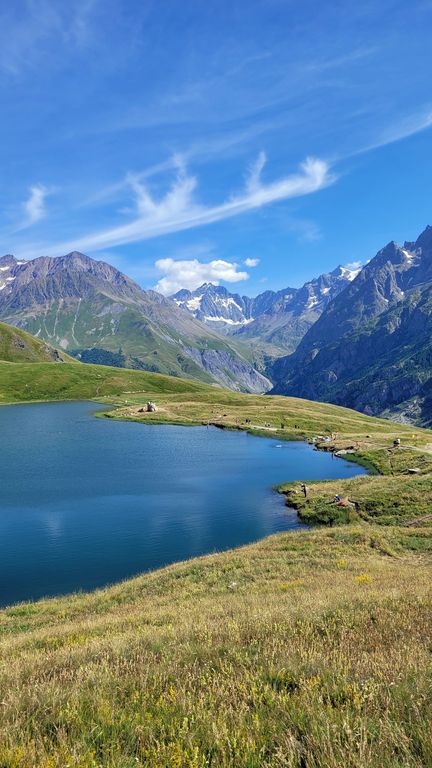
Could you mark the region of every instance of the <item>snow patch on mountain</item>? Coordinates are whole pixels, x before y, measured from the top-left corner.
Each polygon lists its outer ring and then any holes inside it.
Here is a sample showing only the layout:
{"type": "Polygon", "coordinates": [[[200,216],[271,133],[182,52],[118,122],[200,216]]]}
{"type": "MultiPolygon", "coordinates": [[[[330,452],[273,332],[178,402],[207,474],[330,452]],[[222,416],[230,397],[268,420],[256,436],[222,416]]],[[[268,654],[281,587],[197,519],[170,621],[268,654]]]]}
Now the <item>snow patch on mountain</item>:
{"type": "Polygon", "coordinates": [[[342,277],[350,282],[352,282],[357,276],[360,272],[362,268],[361,266],[353,269],[348,266],[342,266],[340,267],[340,271],[341,277],[342,277]]]}
{"type": "MultiPolygon", "coordinates": [[[[200,309],[202,297],[197,296],[190,299],[186,302],[186,305],[188,309],[192,312],[196,311],[196,310],[200,309]]],[[[180,301],[176,301],[176,303],[180,306],[181,306],[181,302],[180,301]]]]}
{"type": "Polygon", "coordinates": [[[221,322],[231,326],[241,326],[246,325],[253,322],[254,318],[250,318],[246,319],[246,318],[236,321],[229,318],[226,318],[222,316],[204,316],[204,320],[206,323],[221,322]]]}

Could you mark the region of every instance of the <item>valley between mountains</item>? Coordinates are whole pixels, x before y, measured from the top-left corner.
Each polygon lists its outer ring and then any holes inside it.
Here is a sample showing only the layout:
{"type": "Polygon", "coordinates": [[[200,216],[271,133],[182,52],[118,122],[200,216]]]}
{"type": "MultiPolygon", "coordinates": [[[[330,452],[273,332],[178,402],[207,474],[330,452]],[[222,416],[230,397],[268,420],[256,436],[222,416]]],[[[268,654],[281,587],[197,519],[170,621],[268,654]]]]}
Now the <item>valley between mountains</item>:
{"type": "Polygon", "coordinates": [[[140,286],[110,265],[76,252],[56,258],[42,257],[27,262],[10,255],[0,257],[0,321],[24,329],[57,350],[60,360],[65,353],[83,362],[141,370],[189,378],[241,392],[287,394],[344,405],[371,415],[384,415],[401,422],[426,425],[432,423],[432,227],[428,226],[415,241],[407,241],[401,246],[391,241],[360,269],[337,268],[300,287],[265,292],[253,298],[229,292],[225,287],[207,283],[193,291],[181,290],[169,298],[140,286]]]}

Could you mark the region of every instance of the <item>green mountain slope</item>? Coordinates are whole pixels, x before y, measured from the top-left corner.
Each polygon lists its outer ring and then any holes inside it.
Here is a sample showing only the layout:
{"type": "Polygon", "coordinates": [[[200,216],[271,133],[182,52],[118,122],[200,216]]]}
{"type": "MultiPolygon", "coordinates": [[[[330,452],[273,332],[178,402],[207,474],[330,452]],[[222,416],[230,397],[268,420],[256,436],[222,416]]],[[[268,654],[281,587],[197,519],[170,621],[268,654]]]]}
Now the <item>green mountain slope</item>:
{"type": "Polygon", "coordinates": [[[416,290],[403,301],[377,318],[364,324],[354,332],[344,335],[342,344],[338,342],[324,346],[306,368],[302,391],[312,396],[372,414],[380,414],[385,410],[392,415],[429,424],[432,418],[426,398],[432,381],[432,286],[424,291],[416,290]]]}
{"type": "Polygon", "coordinates": [[[112,396],[123,395],[126,400],[129,393],[151,392],[178,393],[187,392],[192,394],[201,390],[208,391],[213,389],[197,382],[140,371],[90,364],[79,364],[75,362],[58,365],[47,363],[10,363],[0,362],[0,403],[40,400],[94,399],[112,396]]]}
{"type": "Polygon", "coordinates": [[[37,363],[44,362],[77,362],[67,354],[54,348],[45,342],[18,328],[0,322],[0,361],[37,363]]]}
{"type": "Polygon", "coordinates": [[[24,329],[84,361],[146,370],[212,382],[241,391],[262,392],[270,389],[270,382],[252,365],[249,347],[230,341],[177,306],[175,302],[153,291],[145,291],[129,278],[111,266],[76,252],[57,258],[42,257],[29,262],[18,261],[12,256],[1,257],[0,319],[24,329]]]}

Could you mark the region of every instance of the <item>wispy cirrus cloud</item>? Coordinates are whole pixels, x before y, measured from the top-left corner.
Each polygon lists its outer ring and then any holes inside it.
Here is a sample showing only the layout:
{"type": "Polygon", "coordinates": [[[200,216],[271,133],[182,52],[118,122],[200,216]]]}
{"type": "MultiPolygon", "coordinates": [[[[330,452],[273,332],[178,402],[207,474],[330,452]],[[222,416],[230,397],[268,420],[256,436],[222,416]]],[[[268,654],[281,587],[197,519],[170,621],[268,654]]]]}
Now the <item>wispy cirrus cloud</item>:
{"type": "Polygon", "coordinates": [[[376,144],[372,148],[379,147],[399,141],[424,131],[432,127],[432,107],[429,103],[427,107],[413,115],[410,115],[406,117],[391,128],[383,132],[377,138],[376,144]]]}
{"type": "Polygon", "coordinates": [[[428,104],[416,113],[407,115],[394,121],[391,126],[377,132],[371,142],[359,147],[346,155],[342,159],[352,156],[364,154],[369,152],[403,140],[425,131],[432,127],[432,105],[428,104]]]}
{"type": "Polygon", "coordinates": [[[23,217],[21,223],[16,227],[15,231],[20,231],[26,229],[46,217],[47,212],[45,203],[46,197],[52,193],[52,190],[41,184],[37,184],[30,187],[29,191],[29,195],[27,199],[22,205],[22,211],[23,217]]]}
{"type": "Polygon", "coordinates": [[[101,0],[77,0],[73,3],[54,3],[49,0],[23,0],[19,3],[4,3],[0,9],[0,74],[5,73],[9,76],[18,76],[23,72],[40,66],[42,62],[52,61],[58,50],[62,50],[60,43],[77,48],[90,39],[92,15],[101,0]]]}
{"type": "Polygon", "coordinates": [[[24,255],[31,256],[42,251],[47,254],[63,253],[73,249],[92,251],[143,241],[165,235],[199,227],[228,219],[277,202],[312,194],[336,182],[337,177],[325,160],[309,157],[301,164],[299,170],[278,180],[266,183],[261,179],[266,156],[261,152],[256,163],[250,168],[243,190],[239,193],[233,194],[220,204],[206,205],[196,200],[197,178],[189,174],[181,159],[177,159],[177,173],[171,186],[162,198],[157,199],[139,177],[129,174],[126,183],[134,195],[135,217],[128,223],[90,233],[70,241],[61,242],[50,246],[42,245],[37,249],[25,250],[24,255]]]}

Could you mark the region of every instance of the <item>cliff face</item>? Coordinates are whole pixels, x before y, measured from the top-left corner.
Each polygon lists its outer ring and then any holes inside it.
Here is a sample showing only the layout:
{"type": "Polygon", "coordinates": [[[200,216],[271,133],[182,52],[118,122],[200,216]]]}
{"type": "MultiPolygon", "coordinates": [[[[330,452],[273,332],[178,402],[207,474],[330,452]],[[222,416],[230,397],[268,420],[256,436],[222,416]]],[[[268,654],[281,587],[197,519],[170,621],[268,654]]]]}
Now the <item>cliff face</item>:
{"type": "Polygon", "coordinates": [[[274,393],[294,395],[332,402],[374,414],[385,412],[403,419],[430,420],[431,416],[427,393],[432,373],[432,228],[428,227],[414,243],[408,242],[402,247],[392,242],[380,251],[363,269],[351,284],[334,299],[305,336],[294,354],[277,360],[273,367],[274,393]]]}

